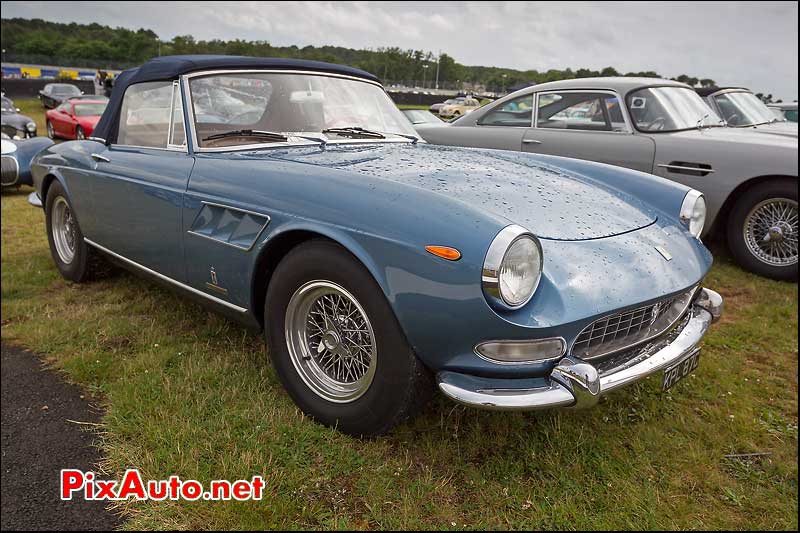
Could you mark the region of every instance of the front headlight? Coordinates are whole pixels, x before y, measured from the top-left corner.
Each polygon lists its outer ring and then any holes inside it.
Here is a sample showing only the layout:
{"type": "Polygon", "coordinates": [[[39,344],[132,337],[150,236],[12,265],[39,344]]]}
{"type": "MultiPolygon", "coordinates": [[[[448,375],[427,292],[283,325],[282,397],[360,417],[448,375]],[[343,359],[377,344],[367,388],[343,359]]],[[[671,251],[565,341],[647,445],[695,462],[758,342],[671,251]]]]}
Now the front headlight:
{"type": "Polygon", "coordinates": [[[706,216],[706,203],[702,194],[698,191],[693,189],[687,193],[683,201],[680,212],[680,220],[688,229],[693,236],[699,239],[704,228],[706,216]]]}
{"type": "Polygon", "coordinates": [[[36,130],[36,123],[31,121],[26,124],[26,128],[28,132],[35,132],[36,130]]]}
{"type": "Polygon", "coordinates": [[[483,290],[489,302],[500,309],[516,309],[522,307],[531,299],[541,279],[543,260],[541,245],[535,237],[522,227],[515,225],[510,225],[500,231],[491,244],[484,262],[482,277],[483,290]]]}

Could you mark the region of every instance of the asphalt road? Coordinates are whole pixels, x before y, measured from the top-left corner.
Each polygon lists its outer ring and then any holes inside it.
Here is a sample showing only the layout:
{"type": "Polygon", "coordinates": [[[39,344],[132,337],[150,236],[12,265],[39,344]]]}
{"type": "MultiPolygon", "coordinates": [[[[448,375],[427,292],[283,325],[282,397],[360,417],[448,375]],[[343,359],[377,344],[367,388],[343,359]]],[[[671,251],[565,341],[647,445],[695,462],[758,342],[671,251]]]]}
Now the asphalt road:
{"type": "Polygon", "coordinates": [[[59,497],[59,471],[63,468],[97,471],[95,465],[101,459],[98,449],[92,446],[95,435],[84,428],[92,426],[75,424],[66,420],[99,423],[101,413],[89,405],[80,388],[64,382],[56,372],[44,369],[40,360],[33,353],[2,343],[1,350],[1,424],[2,452],[0,486],[0,527],[4,530],[110,530],[122,524],[119,518],[106,510],[104,502],[90,502],[80,499],[62,501],[59,497]]]}

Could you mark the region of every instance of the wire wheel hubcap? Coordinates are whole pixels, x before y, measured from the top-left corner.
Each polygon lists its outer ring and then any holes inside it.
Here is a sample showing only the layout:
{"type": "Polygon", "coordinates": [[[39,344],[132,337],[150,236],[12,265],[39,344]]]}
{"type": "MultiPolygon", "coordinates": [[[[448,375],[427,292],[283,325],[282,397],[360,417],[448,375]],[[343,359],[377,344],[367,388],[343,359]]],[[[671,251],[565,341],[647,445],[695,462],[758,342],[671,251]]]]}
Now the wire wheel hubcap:
{"type": "Polygon", "coordinates": [[[292,296],[287,307],[285,326],[286,341],[292,364],[306,385],[317,395],[331,402],[344,403],[355,401],[367,391],[373,380],[377,361],[377,349],[374,333],[367,314],[352,294],[342,287],[330,281],[316,280],[302,285],[292,296]]]}
{"type": "Polygon", "coordinates": [[[752,208],[745,219],[744,230],[744,239],[750,253],[763,262],[769,265],[783,267],[798,263],[798,201],[785,198],[773,198],[762,201],[752,208]]]}
{"type": "Polygon", "coordinates": [[[52,235],[56,250],[61,261],[66,264],[71,263],[74,257],[75,252],[76,230],[75,221],[69,205],[64,197],[58,196],[55,201],[51,217],[52,235]]]}

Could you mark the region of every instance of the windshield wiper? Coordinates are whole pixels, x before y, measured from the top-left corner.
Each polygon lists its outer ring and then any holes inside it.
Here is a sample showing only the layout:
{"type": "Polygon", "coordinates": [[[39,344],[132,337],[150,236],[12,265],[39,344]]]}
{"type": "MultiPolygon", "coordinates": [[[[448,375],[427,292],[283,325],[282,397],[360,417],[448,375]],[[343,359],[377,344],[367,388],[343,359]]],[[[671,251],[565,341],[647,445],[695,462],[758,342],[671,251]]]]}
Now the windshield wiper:
{"type": "Polygon", "coordinates": [[[330,133],[346,137],[355,138],[365,138],[384,139],[385,137],[382,133],[365,129],[361,127],[341,127],[337,128],[328,128],[321,131],[326,134],[330,133]]]}
{"type": "Polygon", "coordinates": [[[266,138],[278,142],[284,142],[288,141],[288,137],[281,133],[268,131],[247,129],[240,129],[211,135],[201,140],[207,141],[231,137],[255,137],[266,138]]]}
{"type": "Polygon", "coordinates": [[[420,140],[418,136],[403,133],[387,132],[380,132],[366,129],[359,127],[348,127],[344,128],[330,128],[321,131],[326,134],[331,133],[354,138],[371,138],[382,139],[386,138],[386,135],[390,135],[402,137],[411,141],[415,144],[420,140]]]}

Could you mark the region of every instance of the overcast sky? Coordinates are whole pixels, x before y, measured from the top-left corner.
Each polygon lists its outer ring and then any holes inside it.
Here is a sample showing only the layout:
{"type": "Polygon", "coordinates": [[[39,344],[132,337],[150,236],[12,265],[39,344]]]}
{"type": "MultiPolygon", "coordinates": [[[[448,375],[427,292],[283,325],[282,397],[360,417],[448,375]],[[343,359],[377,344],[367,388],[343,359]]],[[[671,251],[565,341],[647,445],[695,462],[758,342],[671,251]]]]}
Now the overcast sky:
{"type": "Polygon", "coordinates": [[[654,2],[650,3],[602,2],[266,2],[2,2],[2,17],[41,18],[54,21],[97,22],[104,25],[152,29],[165,41],[177,35],[191,34],[197,39],[228,39],[265,40],[274,45],[335,45],[357,48],[395,46],[447,53],[463,64],[543,70],[586,67],[596,69],[611,65],[621,71],[654,70],[666,76],[688,75],[711,78],[724,85],[741,85],[788,101],[798,98],[798,2],[654,2]]]}

